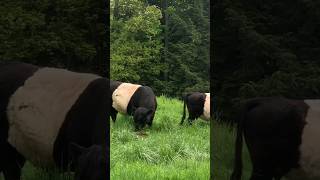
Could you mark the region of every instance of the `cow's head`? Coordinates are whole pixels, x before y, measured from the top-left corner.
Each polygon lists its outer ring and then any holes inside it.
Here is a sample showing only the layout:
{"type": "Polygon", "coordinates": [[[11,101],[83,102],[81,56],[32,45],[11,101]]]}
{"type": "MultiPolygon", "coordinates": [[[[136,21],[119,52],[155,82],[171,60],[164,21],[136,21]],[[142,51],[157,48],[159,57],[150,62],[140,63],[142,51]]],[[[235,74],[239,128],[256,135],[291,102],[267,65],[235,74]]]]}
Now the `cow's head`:
{"type": "Polygon", "coordinates": [[[139,130],[145,127],[146,124],[150,126],[152,125],[153,117],[153,111],[152,109],[148,109],[143,107],[139,107],[134,110],[134,117],[133,115],[134,120],[135,130],[139,130]]]}
{"type": "Polygon", "coordinates": [[[93,145],[87,148],[81,146],[71,142],[70,146],[72,155],[74,157],[73,160],[75,164],[75,173],[74,180],[105,180],[107,177],[107,168],[108,170],[107,164],[106,153],[105,148],[102,147],[102,145],[93,145]]]}

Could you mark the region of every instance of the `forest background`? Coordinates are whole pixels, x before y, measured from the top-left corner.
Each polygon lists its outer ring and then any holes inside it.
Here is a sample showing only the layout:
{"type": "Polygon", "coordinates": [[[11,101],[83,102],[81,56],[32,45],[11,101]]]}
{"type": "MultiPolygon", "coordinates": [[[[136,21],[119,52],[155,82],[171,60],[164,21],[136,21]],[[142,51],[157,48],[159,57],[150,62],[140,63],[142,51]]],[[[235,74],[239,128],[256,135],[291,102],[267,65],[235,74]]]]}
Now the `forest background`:
{"type": "Polygon", "coordinates": [[[312,0],[277,1],[275,0],[264,1],[244,0],[235,1],[227,0],[219,0],[214,3],[212,10],[214,30],[212,35],[214,40],[213,56],[212,61],[213,72],[212,81],[214,94],[217,96],[216,101],[216,106],[220,112],[222,119],[229,120],[234,112],[232,107],[242,100],[253,97],[264,96],[282,96],[299,99],[320,98],[320,1],[312,0]]]}

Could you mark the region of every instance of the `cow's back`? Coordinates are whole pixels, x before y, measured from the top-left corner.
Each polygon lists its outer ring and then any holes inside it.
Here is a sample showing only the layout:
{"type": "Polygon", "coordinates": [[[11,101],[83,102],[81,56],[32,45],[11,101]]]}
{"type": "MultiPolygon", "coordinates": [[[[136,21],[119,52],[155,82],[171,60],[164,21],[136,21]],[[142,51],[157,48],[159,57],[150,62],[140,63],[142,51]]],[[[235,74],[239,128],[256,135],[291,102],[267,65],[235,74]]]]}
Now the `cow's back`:
{"type": "Polygon", "coordinates": [[[152,89],[148,86],[140,86],[133,95],[130,100],[128,106],[128,113],[130,114],[134,106],[135,107],[143,107],[149,109],[153,109],[151,110],[155,111],[157,107],[157,104],[156,97],[152,89]]]}
{"type": "Polygon", "coordinates": [[[194,93],[192,93],[186,97],[187,107],[190,115],[191,115],[196,118],[197,118],[203,115],[204,110],[204,106],[206,98],[205,94],[204,93],[196,92],[194,93]]]}

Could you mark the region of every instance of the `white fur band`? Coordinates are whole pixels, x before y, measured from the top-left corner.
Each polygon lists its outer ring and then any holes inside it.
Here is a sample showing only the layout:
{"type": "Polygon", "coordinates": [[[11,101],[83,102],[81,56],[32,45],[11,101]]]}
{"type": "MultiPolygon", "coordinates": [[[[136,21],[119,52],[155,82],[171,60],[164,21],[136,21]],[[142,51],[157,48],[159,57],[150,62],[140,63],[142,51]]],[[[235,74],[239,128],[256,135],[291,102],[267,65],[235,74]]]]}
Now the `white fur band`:
{"type": "Polygon", "coordinates": [[[9,121],[9,135],[8,140],[10,144],[16,148],[18,152],[22,154],[27,159],[35,164],[48,165],[48,166],[53,165],[53,146],[56,138],[68,112],[77,100],[81,94],[91,82],[100,77],[95,75],[82,73],[77,73],[61,69],[49,68],[43,68],[38,70],[35,74],[25,81],[25,84],[19,88],[11,97],[7,109],[7,113],[9,121]]]}
{"type": "Polygon", "coordinates": [[[113,102],[112,106],[119,112],[123,114],[127,114],[127,107],[130,100],[132,96],[141,85],[139,85],[128,83],[123,83],[119,85],[117,89],[113,92],[112,97],[113,102]]]}

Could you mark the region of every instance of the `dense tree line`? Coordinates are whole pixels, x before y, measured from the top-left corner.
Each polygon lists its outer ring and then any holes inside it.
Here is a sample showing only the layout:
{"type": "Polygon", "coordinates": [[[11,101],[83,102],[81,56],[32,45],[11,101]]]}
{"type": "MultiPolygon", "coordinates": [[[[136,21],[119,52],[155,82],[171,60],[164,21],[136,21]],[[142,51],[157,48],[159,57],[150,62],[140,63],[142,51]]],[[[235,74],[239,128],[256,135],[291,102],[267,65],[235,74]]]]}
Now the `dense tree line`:
{"type": "Polygon", "coordinates": [[[67,1],[61,0],[45,0],[35,1],[13,0],[1,0],[0,5],[0,62],[19,61],[31,63],[39,65],[61,67],[79,71],[93,72],[107,77],[108,72],[107,65],[108,61],[107,42],[107,32],[106,19],[108,12],[108,8],[104,1],[86,0],[71,0],[67,1]]]}
{"type": "Polygon", "coordinates": [[[233,113],[231,107],[238,102],[243,99],[260,96],[283,96],[300,99],[307,98],[320,98],[320,2],[315,0],[309,0],[279,1],[273,0],[265,1],[243,0],[235,1],[227,0],[215,1],[213,9],[214,38],[213,77],[214,91],[217,96],[219,109],[224,111],[223,114],[227,119],[233,113]]]}
{"type": "Polygon", "coordinates": [[[60,67],[83,72],[92,72],[107,76],[108,72],[108,56],[111,51],[111,75],[113,79],[152,86],[158,95],[165,94],[172,96],[178,96],[187,91],[209,91],[209,0],[184,1],[180,0],[173,1],[157,0],[111,0],[110,12],[105,1],[83,0],[71,1],[55,0],[25,1],[21,0],[2,0],[0,4],[0,62],[19,61],[31,63],[38,65],[60,67]],[[111,21],[110,32],[110,52],[108,50],[108,28],[105,23],[109,13],[111,21]]]}
{"type": "Polygon", "coordinates": [[[203,0],[184,1],[180,0],[171,1],[163,0],[150,0],[146,1],[138,0],[111,0],[111,11],[110,16],[111,22],[111,78],[117,80],[148,85],[152,87],[157,95],[164,94],[171,96],[181,96],[184,92],[193,91],[209,92],[209,73],[210,69],[209,52],[209,0],[203,0]]]}

